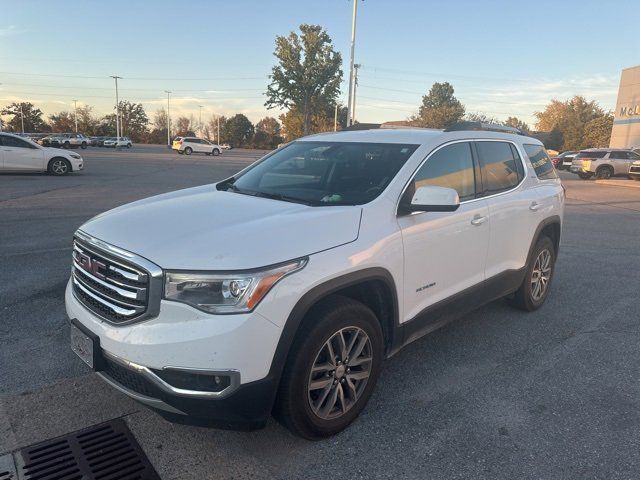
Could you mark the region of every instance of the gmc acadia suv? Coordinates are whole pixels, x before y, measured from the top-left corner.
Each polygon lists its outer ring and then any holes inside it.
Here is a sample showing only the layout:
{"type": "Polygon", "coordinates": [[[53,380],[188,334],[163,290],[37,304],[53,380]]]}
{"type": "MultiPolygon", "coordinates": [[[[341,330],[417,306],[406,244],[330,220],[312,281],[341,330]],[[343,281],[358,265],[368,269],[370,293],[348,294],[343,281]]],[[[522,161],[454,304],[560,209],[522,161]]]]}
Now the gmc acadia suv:
{"type": "Polygon", "coordinates": [[[505,296],[513,306],[529,311],[539,308],[547,297],[559,248],[565,192],[540,141],[485,125],[465,124],[445,131],[426,129],[386,129],[338,132],[305,137],[282,147],[225,181],[148,198],[115,209],[87,221],[74,235],[72,275],[66,290],[66,309],[71,321],[71,348],[109,384],[174,421],[243,429],[262,428],[271,412],[295,433],[310,439],[332,435],[348,426],[364,408],[374,388],[383,361],[414,340],[478,306],[505,296]]]}

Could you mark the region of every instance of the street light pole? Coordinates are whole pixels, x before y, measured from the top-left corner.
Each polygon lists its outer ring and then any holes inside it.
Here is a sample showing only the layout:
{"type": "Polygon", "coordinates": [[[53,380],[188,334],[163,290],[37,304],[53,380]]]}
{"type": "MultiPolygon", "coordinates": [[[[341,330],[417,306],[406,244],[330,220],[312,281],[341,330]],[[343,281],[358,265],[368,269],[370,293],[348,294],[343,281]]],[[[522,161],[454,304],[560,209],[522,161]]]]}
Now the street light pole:
{"type": "Polygon", "coordinates": [[[363,65],[359,64],[355,64],[354,67],[354,76],[353,95],[352,116],[352,123],[355,123],[356,119],[356,94],[358,83],[358,69],[363,65]]]}
{"type": "Polygon", "coordinates": [[[203,106],[201,105],[199,105],[199,125],[200,133],[201,137],[203,135],[202,120],[202,110],[203,106]]]}
{"type": "Polygon", "coordinates": [[[217,120],[217,135],[216,142],[219,146],[220,144],[220,118],[218,115],[217,120]]]}
{"type": "Polygon", "coordinates": [[[113,77],[115,81],[116,101],[116,137],[119,138],[120,136],[120,129],[119,110],[119,106],[118,85],[118,79],[120,79],[123,77],[115,76],[111,76],[112,79],[113,77]]]}
{"type": "Polygon", "coordinates": [[[74,104],[74,111],[75,129],[75,133],[79,132],[78,131],[78,127],[77,112],[77,100],[75,99],[73,100],[74,104]]]}
{"type": "Polygon", "coordinates": [[[347,115],[347,127],[352,125],[352,99],[353,91],[354,69],[354,54],[355,50],[356,30],[356,26],[357,10],[358,0],[353,0],[352,28],[351,40],[350,61],[349,86],[348,94],[347,115]]]}
{"type": "Polygon", "coordinates": [[[170,130],[170,97],[171,91],[165,90],[165,93],[167,93],[167,143],[168,147],[171,147],[170,130]]]}

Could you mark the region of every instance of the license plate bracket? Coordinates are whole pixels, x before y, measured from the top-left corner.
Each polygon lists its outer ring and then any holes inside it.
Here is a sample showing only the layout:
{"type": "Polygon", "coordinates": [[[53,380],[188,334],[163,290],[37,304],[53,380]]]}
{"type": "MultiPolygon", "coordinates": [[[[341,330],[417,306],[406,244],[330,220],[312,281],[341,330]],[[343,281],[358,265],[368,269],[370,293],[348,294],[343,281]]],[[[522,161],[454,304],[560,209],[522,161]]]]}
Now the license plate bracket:
{"type": "Polygon", "coordinates": [[[100,350],[99,343],[99,337],[81,324],[76,319],[72,319],[70,327],[70,342],[72,351],[86,364],[93,370],[99,370],[99,354],[100,350]]]}

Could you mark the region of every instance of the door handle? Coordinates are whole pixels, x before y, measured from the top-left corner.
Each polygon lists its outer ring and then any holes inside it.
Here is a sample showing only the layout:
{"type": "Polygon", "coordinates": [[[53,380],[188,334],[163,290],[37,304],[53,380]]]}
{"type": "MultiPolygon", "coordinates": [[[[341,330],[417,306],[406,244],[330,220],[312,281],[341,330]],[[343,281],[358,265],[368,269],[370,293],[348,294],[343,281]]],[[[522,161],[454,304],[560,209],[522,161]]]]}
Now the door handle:
{"type": "Polygon", "coordinates": [[[535,201],[533,201],[530,205],[530,207],[529,207],[531,211],[536,211],[543,207],[543,206],[535,201]]]}
{"type": "Polygon", "coordinates": [[[487,221],[488,217],[486,216],[475,215],[473,219],[471,220],[471,224],[475,226],[478,226],[482,224],[487,221]]]}

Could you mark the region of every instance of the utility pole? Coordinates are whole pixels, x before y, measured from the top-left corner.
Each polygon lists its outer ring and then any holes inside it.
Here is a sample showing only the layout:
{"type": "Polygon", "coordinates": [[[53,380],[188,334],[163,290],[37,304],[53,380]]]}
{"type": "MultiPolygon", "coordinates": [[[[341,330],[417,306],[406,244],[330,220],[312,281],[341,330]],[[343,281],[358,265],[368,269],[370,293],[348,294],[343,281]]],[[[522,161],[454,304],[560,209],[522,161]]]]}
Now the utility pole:
{"type": "Polygon", "coordinates": [[[358,84],[358,69],[361,68],[362,64],[355,64],[354,67],[354,77],[353,94],[352,117],[352,124],[354,124],[356,120],[356,92],[358,84]]]}
{"type": "Polygon", "coordinates": [[[347,113],[347,127],[352,125],[352,98],[353,92],[354,70],[354,54],[355,50],[356,30],[357,8],[358,2],[359,0],[353,0],[352,28],[351,40],[350,61],[349,86],[348,96],[347,113]]]}
{"type": "Polygon", "coordinates": [[[199,105],[199,123],[200,135],[203,136],[202,119],[202,110],[203,106],[201,105],[199,105]]]}
{"type": "Polygon", "coordinates": [[[220,144],[220,118],[218,115],[217,120],[217,138],[216,142],[219,146],[220,144]]]}
{"type": "Polygon", "coordinates": [[[123,77],[115,76],[111,76],[109,77],[114,78],[115,82],[116,102],[116,137],[119,138],[120,136],[120,123],[119,106],[118,85],[118,79],[120,79],[123,77]]]}
{"type": "Polygon", "coordinates": [[[78,131],[78,127],[77,112],[77,100],[75,99],[73,100],[74,104],[74,111],[75,129],[75,133],[79,132],[78,131]]]}
{"type": "Polygon", "coordinates": [[[24,130],[24,119],[22,103],[20,105],[21,123],[21,129],[23,134],[25,133],[24,130]]]}
{"type": "Polygon", "coordinates": [[[337,102],[335,106],[334,121],[334,132],[337,131],[337,127],[338,111],[338,106],[337,102]]]}
{"type": "Polygon", "coordinates": [[[167,93],[167,145],[170,149],[171,148],[170,127],[170,97],[171,91],[165,90],[165,93],[167,93]]]}

